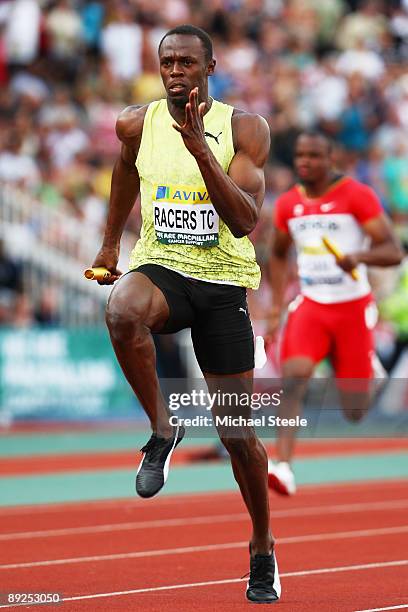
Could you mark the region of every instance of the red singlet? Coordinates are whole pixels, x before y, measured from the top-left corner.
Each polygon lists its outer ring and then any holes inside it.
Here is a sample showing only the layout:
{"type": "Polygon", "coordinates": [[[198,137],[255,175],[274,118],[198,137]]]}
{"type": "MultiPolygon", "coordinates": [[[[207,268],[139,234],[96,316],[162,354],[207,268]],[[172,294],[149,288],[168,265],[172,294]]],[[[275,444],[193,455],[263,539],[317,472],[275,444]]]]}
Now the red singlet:
{"type": "Polygon", "coordinates": [[[318,198],[308,199],[302,186],[297,185],[280,197],[276,202],[275,217],[276,226],[282,231],[290,233],[297,250],[297,261],[302,293],[289,308],[289,314],[282,345],[282,361],[292,357],[307,356],[316,363],[325,357],[330,355],[337,378],[367,378],[372,376],[371,358],[374,348],[372,331],[376,321],[376,311],[367,277],[366,266],[362,264],[358,265],[359,280],[355,281],[336,264],[335,257],[327,251],[321,240],[322,236],[330,238],[344,254],[360,251],[367,247],[367,238],[361,226],[366,222],[382,214],[382,207],[375,193],[368,187],[348,177],[344,177],[332,185],[325,194],[318,198]]]}

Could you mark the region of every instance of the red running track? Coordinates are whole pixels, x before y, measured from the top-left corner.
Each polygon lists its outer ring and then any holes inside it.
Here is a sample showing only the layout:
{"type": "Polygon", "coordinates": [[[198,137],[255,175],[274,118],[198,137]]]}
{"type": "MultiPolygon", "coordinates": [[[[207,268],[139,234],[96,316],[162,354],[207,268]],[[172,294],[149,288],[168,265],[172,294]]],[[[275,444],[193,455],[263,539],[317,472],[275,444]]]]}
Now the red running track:
{"type": "MultiPolygon", "coordinates": [[[[0,509],[0,592],[61,592],[65,599],[63,606],[47,606],[46,610],[67,612],[119,610],[157,612],[167,610],[233,611],[249,610],[244,598],[245,580],[239,579],[248,569],[247,541],[250,534],[249,522],[238,493],[156,498],[150,501],[122,500],[0,509]]],[[[304,488],[292,499],[271,496],[271,520],[278,542],[276,548],[282,579],[283,594],[277,609],[293,612],[347,612],[405,606],[408,610],[408,484],[401,481],[382,482],[304,488]]]]}

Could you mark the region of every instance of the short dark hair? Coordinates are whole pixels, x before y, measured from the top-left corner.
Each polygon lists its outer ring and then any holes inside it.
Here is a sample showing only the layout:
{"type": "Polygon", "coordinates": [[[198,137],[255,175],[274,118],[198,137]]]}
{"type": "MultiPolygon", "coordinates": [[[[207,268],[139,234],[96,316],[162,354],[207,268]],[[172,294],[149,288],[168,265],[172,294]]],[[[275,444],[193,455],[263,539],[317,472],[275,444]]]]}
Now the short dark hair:
{"type": "Polygon", "coordinates": [[[315,138],[323,140],[327,145],[328,152],[331,153],[331,152],[333,148],[333,142],[329,136],[325,133],[324,132],[317,129],[307,129],[300,132],[297,138],[297,141],[300,137],[304,136],[312,138],[315,138]]]}
{"type": "Polygon", "coordinates": [[[175,35],[187,35],[194,36],[198,37],[201,41],[204,49],[205,59],[208,63],[213,57],[213,48],[212,41],[208,34],[202,29],[198,27],[188,24],[184,24],[175,27],[170,30],[164,35],[159,44],[158,49],[159,53],[163,42],[168,36],[175,35]]]}

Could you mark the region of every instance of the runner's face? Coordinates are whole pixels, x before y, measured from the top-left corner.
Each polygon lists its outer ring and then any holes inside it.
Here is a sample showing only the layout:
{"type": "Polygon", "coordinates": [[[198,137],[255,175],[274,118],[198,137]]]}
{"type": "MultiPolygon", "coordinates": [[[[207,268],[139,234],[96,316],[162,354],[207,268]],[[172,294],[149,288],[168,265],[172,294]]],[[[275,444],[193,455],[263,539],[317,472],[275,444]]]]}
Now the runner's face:
{"type": "Polygon", "coordinates": [[[215,61],[206,62],[204,46],[198,37],[191,35],[170,35],[164,39],[159,52],[160,70],[162,79],[169,101],[175,106],[184,108],[189,99],[190,91],[196,86],[199,90],[199,101],[203,101],[207,95],[207,77],[213,73],[215,61]]]}
{"type": "Polygon", "coordinates": [[[303,135],[298,138],[296,144],[294,160],[295,168],[299,179],[303,182],[312,184],[320,181],[327,177],[331,169],[331,157],[328,143],[325,139],[318,136],[309,136],[303,135]]]}

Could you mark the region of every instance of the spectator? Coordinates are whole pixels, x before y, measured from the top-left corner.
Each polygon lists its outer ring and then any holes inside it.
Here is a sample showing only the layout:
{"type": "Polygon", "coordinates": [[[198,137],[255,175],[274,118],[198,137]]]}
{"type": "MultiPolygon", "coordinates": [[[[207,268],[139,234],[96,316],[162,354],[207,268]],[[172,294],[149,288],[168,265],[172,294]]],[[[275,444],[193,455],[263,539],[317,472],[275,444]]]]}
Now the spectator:
{"type": "Polygon", "coordinates": [[[4,243],[0,239],[0,325],[10,325],[13,321],[17,306],[23,293],[22,271],[20,266],[10,257],[6,254],[4,243]]]}
{"type": "Polygon", "coordinates": [[[348,150],[363,153],[367,150],[370,140],[370,133],[379,125],[378,109],[376,104],[376,100],[372,97],[373,92],[369,89],[367,84],[359,74],[355,73],[349,80],[349,98],[346,106],[339,118],[339,123],[337,137],[341,144],[348,150]]]}
{"type": "Polygon", "coordinates": [[[81,16],[83,28],[83,35],[84,41],[87,47],[91,52],[98,53],[100,46],[100,41],[105,10],[103,3],[94,0],[85,3],[81,10],[81,16]]]}
{"type": "Polygon", "coordinates": [[[26,187],[32,189],[36,187],[40,180],[40,174],[37,166],[33,158],[21,152],[22,142],[20,135],[15,131],[10,131],[7,142],[4,148],[0,153],[0,181],[6,181],[22,187],[26,187]]]}
{"type": "Polygon", "coordinates": [[[78,124],[78,119],[76,115],[72,110],[67,109],[63,112],[59,113],[52,129],[47,137],[46,144],[50,152],[52,163],[56,168],[61,169],[70,164],[77,154],[86,150],[89,145],[89,139],[85,131],[80,128],[78,124]]]}
{"type": "Polygon", "coordinates": [[[36,307],[34,309],[34,320],[38,325],[46,327],[52,326],[56,326],[60,324],[60,320],[58,312],[58,296],[56,290],[50,287],[48,287],[42,291],[36,307]]]}
{"type": "Polygon", "coordinates": [[[134,22],[134,12],[126,5],[122,5],[117,9],[115,19],[109,23],[102,31],[102,51],[108,61],[108,66],[115,79],[129,81],[138,76],[142,70],[142,45],[143,39],[141,26],[134,22]]]}
{"type": "Polygon", "coordinates": [[[10,90],[12,94],[14,94],[21,103],[25,103],[36,110],[41,104],[50,95],[50,90],[45,81],[40,75],[36,74],[36,65],[33,64],[26,69],[18,71],[11,80],[10,85],[10,90]]]}
{"type": "Polygon", "coordinates": [[[59,0],[56,5],[49,13],[46,19],[46,30],[49,37],[49,51],[54,58],[67,61],[73,60],[77,55],[81,48],[82,42],[82,25],[80,17],[77,12],[73,9],[69,0],[59,0]]]}
{"type": "Polygon", "coordinates": [[[341,54],[338,60],[337,67],[338,71],[346,76],[350,76],[355,73],[359,73],[366,79],[370,81],[377,81],[383,74],[385,70],[384,62],[379,54],[374,51],[367,48],[364,38],[356,39],[355,47],[347,50],[341,54]]]}
{"type": "Polygon", "coordinates": [[[40,36],[41,11],[39,2],[36,0],[14,0],[10,5],[6,28],[5,40],[8,63],[14,66],[26,66],[30,64],[38,57],[40,36]]]}
{"type": "Polygon", "coordinates": [[[402,138],[397,140],[395,144],[395,154],[386,158],[383,163],[383,171],[387,189],[390,209],[395,221],[398,223],[408,224],[408,182],[407,178],[408,158],[408,149],[403,135],[402,138]]]}
{"type": "Polygon", "coordinates": [[[337,43],[340,49],[354,49],[362,39],[367,42],[369,48],[378,51],[381,47],[381,41],[383,34],[388,30],[388,23],[386,18],[382,12],[383,4],[380,0],[362,0],[359,4],[359,10],[348,14],[341,23],[337,33],[337,43]]]}

